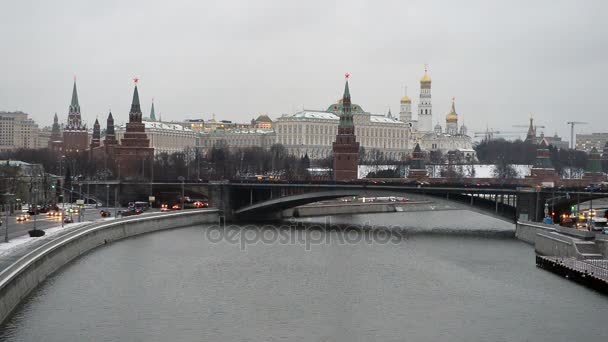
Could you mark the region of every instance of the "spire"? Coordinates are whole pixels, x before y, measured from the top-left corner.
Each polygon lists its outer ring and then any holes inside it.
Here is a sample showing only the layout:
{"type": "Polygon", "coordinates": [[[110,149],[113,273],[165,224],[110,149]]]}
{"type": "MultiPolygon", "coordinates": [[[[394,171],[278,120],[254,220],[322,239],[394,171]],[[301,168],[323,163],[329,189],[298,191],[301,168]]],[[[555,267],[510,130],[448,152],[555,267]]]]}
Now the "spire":
{"type": "Polygon", "coordinates": [[[76,80],[74,80],[72,96],[71,103],[71,107],[76,108],[78,108],[78,111],[80,111],[78,97],[77,91],[76,80]]]}
{"type": "Polygon", "coordinates": [[[530,123],[525,142],[532,143],[536,143],[536,133],[533,121],[533,118],[531,114],[530,119],[530,123]]]}
{"type": "Polygon", "coordinates": [[[95,140],[99,140],[100,138],[100,125],[98,119],[96,118],[93,128],[93,134],[92,139],[95,140]]]}
{"type": "Polygon", "coordinates": [[[132,102],[131,109],[129,115],[129,122],[134,123],[132,122],[136,122],[141,123],[142,119],[142,114],[141,110],[139,97],[137,83],[138,79],[136,78],[134,79],[135,83],[132,102]]]}
{"type": "Polygon", "coordinates": [[[131,108],[131,113],[137,113],[141,112],[139,97],[137,85],[137,83],[134,88],[132,103],[131,108]]]}
{"type": "Polygon", "coordinates": [[[108,140],[114,140],[115,138],[115,132],[113,115],[112,114],[110,110],[107,120],[106,138],[106,142],[108,140]]]}
{"type": "Polygon", "coordinates": [[[350,96],[348,80],[350,76],[351,75],[347,73],[345,76],[346,79],[344,92],[343,97],[343,101],[347,99],[348,98],[350,103],[350,96]]]}
{"type": "Polygon", "coordinates": [[[69,108],[67,130],[79,130],[83,129],[79,104],[77,91],[76,80],[74,79],[73,89],[71,101],[69,108]]]}
{"type": "Polygon", "coordinates": [[[342,112],[340,116],[339,127],[353,127],[353,122],[351,104],[351,100],[348,81],[350,74],[346,73],[345,76],[345,85],[344,92],[342,100],[342,112]]]}
{"type": "Polygon", "coordinates": [[[150,118],[151,121],[156,121],[155,112],[154,103],[154,99],[152,99],[152,103],[151,107],[150,118]]]}
{"type": "Polygon", "coordinates": [[[58,118],[57,113],[55,113],[52,127],[51,138],[53,141],[58,140],[60,140],[61,136],[60,127],[58,120],[58,118]]]}

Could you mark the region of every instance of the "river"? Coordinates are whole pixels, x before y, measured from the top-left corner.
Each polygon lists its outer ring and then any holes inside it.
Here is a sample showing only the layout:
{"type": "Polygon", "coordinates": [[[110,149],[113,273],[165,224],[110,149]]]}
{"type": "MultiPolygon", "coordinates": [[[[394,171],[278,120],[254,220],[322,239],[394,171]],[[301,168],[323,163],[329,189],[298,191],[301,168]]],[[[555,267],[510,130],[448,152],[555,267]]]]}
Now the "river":
{"type": "MultiPolygon", "coordinates": [[[[354,215],[328,218],[340,229],[305,229],[301,227],[193,227],[157,232],[116,242],[93,251],[72,262],[47,280],[33,293],[0,330],[0,341],[369,341],[605,341],[608,337],[608,297],[535,267],[533,247],[514,239],[511,224],[464,210],[451,211],[354,215]]],[[[301,219],[307,227],[326,223],[324,218],[301,219]]]]}

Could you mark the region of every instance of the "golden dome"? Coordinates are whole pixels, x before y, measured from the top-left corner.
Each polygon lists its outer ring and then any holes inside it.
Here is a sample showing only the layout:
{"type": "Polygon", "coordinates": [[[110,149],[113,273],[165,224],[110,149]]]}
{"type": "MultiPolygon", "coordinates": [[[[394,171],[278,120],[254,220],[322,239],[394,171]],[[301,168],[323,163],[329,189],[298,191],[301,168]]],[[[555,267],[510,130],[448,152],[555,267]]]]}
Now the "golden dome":
{"type": "Polygon", "coordinates": [[[423,77],[421,78],[420,82],[425,83],[430,83],[431,81],[431,79],[427,72],[425,70],[425,73],[423,77]]]}
{"type": "Polygon", "coordinates": [[[458,117],[458,116],[455,110],[455,102],[453,98],[453,100],[451,110],[446,116],[446,122],[449,123],[457,123],[458,117]]]}
{"type": "Polygon", "coordinates": [[[406,95],[407,96],[402,97],[400,101],[402,103],[410,103],[412,102],[411,98],[406,95]]]}
{"type": "Polygon", "coordinates": [[[450,112],[446,117],[446,122],[450,123],[455,122],[457,122],[458,118],[457,114],[453,112],[450,112]]]}

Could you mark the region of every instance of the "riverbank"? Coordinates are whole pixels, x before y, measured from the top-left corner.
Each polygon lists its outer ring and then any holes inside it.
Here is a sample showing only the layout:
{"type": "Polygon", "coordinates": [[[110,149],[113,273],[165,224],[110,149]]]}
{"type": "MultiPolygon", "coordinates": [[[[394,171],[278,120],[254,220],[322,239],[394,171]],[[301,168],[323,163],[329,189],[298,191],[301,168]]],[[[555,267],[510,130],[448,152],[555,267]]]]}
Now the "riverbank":
{"type": "Polygon", "coordinates": [[[203,210],[191,210],[180,212],[165,213],[143,217],[132,217],[78,227],[39,246],[33,246],[31,250],[0,272],[0,323],[4,321],[26,296],[50,275],[77,257],[99,246],[118,240],[145,233],[194,225],[203,223],[218,222],[218,211],[214,209],[205,209],[203,210]]]}

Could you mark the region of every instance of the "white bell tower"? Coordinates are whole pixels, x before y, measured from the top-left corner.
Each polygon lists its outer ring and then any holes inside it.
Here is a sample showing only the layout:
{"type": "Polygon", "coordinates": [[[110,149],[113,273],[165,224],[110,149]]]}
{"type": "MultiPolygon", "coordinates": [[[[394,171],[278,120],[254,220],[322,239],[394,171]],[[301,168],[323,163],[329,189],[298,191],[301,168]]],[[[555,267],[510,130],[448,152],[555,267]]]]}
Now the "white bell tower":
{"type": "Polygon", "coordinates": [[[421,78],[420,83],[421,92],[420,93],[420,100],[418,108],[418,131],[423,132],[431,132],[433,128],[432,125],[432,115],[431,92],[431,79],[428,73],[428,68],[425,64],[425,75],[421,78]]]}

